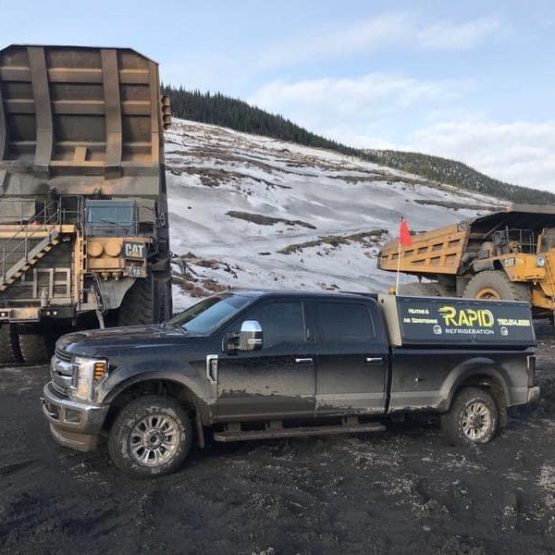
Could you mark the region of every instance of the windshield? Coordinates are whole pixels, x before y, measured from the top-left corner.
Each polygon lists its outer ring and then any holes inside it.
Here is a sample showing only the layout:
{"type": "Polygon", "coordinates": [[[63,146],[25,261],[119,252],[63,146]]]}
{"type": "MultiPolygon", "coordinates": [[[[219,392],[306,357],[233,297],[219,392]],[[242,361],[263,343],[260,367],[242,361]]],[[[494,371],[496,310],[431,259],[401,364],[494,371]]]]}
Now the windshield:
{"type": "Polygon", "coordinates": [[[88,213],[88,222],[93,224],[102,223],[100,224],[123,225],[128,225],[134,223],[133,212],[133,205],[104,205],[102,206],[90,206],[88,213]]]}
{"type": "Polygon", "coordinates": [[[231,295],[213,297],[203,300],[189,308],[169,321],[170,324],[181,327],[185,331],[191,333],[206,334],[210,333],[250,303],[252,299],[246,296],[236,295],[231,295]]]}

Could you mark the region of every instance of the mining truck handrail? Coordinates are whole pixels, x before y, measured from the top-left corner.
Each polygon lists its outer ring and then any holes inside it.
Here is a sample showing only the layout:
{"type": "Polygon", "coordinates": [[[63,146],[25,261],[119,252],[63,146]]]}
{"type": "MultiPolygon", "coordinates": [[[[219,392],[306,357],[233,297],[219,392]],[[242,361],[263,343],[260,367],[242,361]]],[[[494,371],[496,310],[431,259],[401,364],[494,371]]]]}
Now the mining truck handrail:
{"type": "Polygon", "coordinates": [[[2,280],[6,275],[6,261],[23,246],[23,256],[27,261],[29,249],[29,240],[40,232],[49,231],[49,227],[61,224],[61,212],[58,202],[53,202],[44,206],[43,210],[36,214],[33,218],[33,222],[24,224],[20,224],[20,228],[2,247],[2,256],[1,260],[2,272],[2,280]],[[22,239],[8,252],[6,252],[6,247],[18,239],[22,239]],[[56,208],[50,216],[48,214],[52,208],[56,208]],[[41,223],[38,223],[37,220],[45,220],[41,223]]]}

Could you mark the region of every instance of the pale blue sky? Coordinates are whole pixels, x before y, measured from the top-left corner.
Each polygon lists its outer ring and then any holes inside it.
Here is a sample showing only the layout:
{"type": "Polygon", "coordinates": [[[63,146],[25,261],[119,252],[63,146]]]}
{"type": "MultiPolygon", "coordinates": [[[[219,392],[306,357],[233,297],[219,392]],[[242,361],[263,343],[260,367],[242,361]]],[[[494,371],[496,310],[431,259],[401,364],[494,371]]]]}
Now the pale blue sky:
{"type": "Polygon", "coordinates": [[[313,130],[355,146],[400,148],[428,152],[463,160],[496,177],[521,184],[555,190],[555,2],[551,1],[367,1],[350,0],[214,1],[109,1],[0,0],[1,44],[28,43],[130,46],[159,61],[164,81],[204,90],[219,91],[246,99],[272,111],[280,113],[313,130]]]}

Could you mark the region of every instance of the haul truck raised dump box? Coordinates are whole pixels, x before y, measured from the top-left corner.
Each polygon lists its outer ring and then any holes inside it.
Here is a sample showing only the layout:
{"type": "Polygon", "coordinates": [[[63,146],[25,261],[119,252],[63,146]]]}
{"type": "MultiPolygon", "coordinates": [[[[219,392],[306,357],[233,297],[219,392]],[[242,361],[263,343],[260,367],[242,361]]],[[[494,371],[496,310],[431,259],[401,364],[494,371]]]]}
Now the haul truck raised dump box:
{"type": "Polygon", "coordinates": [[[130,49],[13,45],[0,50],[0,363],[41,361],[48,356],[53,337],[71,328],[156,322],[171,315],[171,295],[167,206],[163,151],[163,128],[169,124],[169,105],[160,95],[158,64],[130,49]]]}
{"type": "Polygon", "coordinates": [[[506,210],[490,214],[435,230],[413,235],[411,247],[402,247],[400,265],[397,239],[387,243],[379,254],[378,268],[396,273],[398,266],[401,272],[433,281],[407,284],[400,289],[403,294],[424,295],[461,296],[482,299],[497,299],[518,300],[531,302],[536,316],[553,316],[555,309],[555,208],[549,206],[515,205],[506,210]]]}

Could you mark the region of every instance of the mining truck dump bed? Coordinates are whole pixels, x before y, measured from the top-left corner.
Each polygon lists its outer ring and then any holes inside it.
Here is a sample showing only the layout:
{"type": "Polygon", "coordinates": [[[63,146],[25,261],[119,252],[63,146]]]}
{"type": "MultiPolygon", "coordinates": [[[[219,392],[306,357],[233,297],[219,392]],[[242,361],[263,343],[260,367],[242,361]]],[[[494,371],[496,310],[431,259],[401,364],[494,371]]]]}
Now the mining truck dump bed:
{"type": "Polygon", "coordinates": [[[0,179],[5,197],[34,197],[48,192],[54,186],[59,193],[92,194],[97,189],[107,194],[156,198],[160,195],[159,175],[163,154],[163,145],[158,68],[156,63],[130,49],[103,49],[99,48],[22,46],[12,45],[0,51],[0,179]]]}
{"type": "MultiPolygon", "coordinates": [[[[96,315],[101,323],[136,323],[155,321],[171,315],[171,295],[169,271],[169,239],[163,149],[163,130],[169,122],[169,106],[160,95],[158,64],[132,49],[65,46],[12,45],[0,50],[0,324],[17,324],[25,336],[42,333],[36,325],[48,318],[74,326],[82,315],[96,315]]],[[[7,332],[5,326],[1,326],[0,341],[7,332]]]]}

